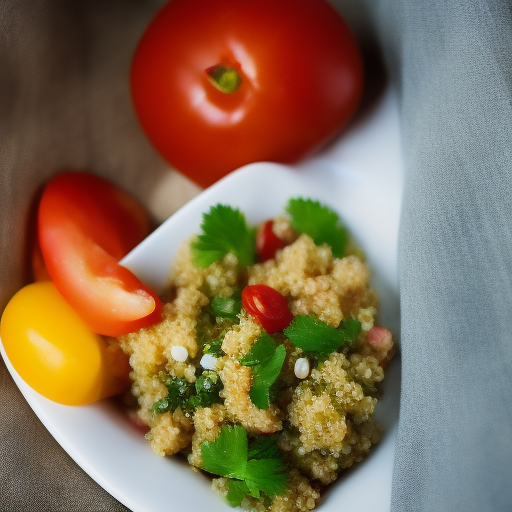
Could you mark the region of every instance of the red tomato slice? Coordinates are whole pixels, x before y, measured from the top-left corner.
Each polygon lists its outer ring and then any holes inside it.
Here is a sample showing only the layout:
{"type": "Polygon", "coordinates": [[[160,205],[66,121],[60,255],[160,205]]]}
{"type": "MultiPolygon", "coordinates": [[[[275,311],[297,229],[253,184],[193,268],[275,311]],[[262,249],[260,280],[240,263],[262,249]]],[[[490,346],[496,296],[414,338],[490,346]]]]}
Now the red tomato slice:
{"type": "Polygon", "coordinates": [[[257,284],[245,287],[242,292],[242,301],[244,309],[258,321],[267,332],[271,334],[284,330],[292,321],[294,317],[289,308],[285,297],[276,290],[269,286],[264,284],[257,284]]]}
{"type": "Polygon", "coordinates": [[[259,225],[256,237],[256,249],[259,261],[262,262],[274,258],[277,250],[284,248],[286,246],[286,242],[277,236],[273,230],[274,222],[273,220],[269,220],[259,225]]]}
{"type": "Polygon", "coordinates": [[[38,237],[46,268],[58,290],[94,333],[110,336],[119,336],[159,321],[161,317],[161,302],[157,295],[144,285],[132,272],[118,264],[119,260],[147,235],[149,228],[149,220],[143,208],[131,197],[113,185],[91,174],[74,172],[68,172],[55,177],[44,190],[38,213],[38,237]]]}

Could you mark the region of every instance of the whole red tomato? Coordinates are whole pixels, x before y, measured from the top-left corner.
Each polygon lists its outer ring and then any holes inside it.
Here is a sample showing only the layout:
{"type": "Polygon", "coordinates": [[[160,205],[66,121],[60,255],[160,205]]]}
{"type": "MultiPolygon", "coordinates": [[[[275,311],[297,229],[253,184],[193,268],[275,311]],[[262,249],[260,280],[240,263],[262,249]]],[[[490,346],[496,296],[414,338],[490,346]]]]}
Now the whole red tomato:
{"type": "Polygon", "coordinates": [[[237,167],[255,161],[293,162],[317,149],[344,126],[356,110],[361,94],[363,82],[362,61],[356,41],[338,13],[324,0],[172,0],[160,10],[143,35],[134,55],[131,78],[133,100],[141,125],[156,148],[171,164],[205,188],[237,167]]]}

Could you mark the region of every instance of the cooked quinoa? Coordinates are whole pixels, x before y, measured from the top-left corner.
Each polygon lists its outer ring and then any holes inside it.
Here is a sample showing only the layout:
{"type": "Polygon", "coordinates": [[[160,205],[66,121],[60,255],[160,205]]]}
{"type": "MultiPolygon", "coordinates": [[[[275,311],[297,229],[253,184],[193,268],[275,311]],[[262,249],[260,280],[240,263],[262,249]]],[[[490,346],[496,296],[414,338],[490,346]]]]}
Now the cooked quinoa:
{"type": "MultiPolygon", "coordinates": [[[[184,453],[193,469],[202,469],[202,445],[216,441],[224,425],[238,425],[244,428],[250,440],[263,435],[274,434],[287,469],[287,489],[275,496],[246,497],[240,502],[244,509],[267,511],[306,511],[314,509],[320,501],[322,489],[337,479],[343,470],[362,460],[382,434],[372,417],[377,401],[377,384],[383,380],[385,367],[393,355],[393,344],[388,330],[375,324],[379,298],[369,284],[370,273],[358,250],[349,243],[343,257],[335,258],[328,244],[316,245],[309,235],[297,233],[285,217],[274,220],[274,231],[286,244],[272,259],[240,269],[236,255],[231,253],[204,268],[194,265],[190,239],[184,241],[173,262],[162,322],[120,338],[122,349],[130,355],[132,391],[138,402],[138,418],[150,428],[146,436],[155,453],[162,456],[184,453]],[[276,345],[285,347],[286,355],[268,408],[260,408],[252,401],[253,368],[242,363],[264,331],[261,324],[242,307],[236,318],[212,316],[211,303],[217,297],[236,297],[247,285],[266,284],[284,296],[294,316],[309,315],[336,329],[348,319],[358,320],[360,327],[354,342],[323,357],[316,357],[294,345],[282,331],[271,335],[276,345]],[[204,379],[206,392],[214,385],[218,391],[215,402],[169,410],[170,383],[189,391],[199,378],[204,379]],[[216,342],[215,356],[202,359],[216,342]],[[301,369],[297,378],[296,362],[301,369]]],[[[212,486],[219,494],[228,495],[228,478],[213,477],[212,486]]]]}

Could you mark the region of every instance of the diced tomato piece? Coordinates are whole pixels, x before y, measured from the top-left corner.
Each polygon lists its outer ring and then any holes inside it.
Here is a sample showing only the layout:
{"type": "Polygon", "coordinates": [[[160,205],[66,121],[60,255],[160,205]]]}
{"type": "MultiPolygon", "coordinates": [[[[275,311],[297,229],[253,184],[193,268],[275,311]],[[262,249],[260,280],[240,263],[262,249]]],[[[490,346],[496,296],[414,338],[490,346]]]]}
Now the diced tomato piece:
{"type": "Polygon", "coordinates": [[[257,320],[268,333],[273,333],[281,331],[288,327],[294,318],[289,308],[286,298],[276,290],[264,284],[246,286],[242,292],[242,300],[243,306],[247,312],[257,320]]]}
{"type": "Polygon", "coordinates": [[[285,241],[278,237],[273,230],[274,224],[274,220],[269,220],[259,225],[256,237],[256,248],[259,262],[262,262],[274,258],[277,251],[285,247],[285,241]]]}

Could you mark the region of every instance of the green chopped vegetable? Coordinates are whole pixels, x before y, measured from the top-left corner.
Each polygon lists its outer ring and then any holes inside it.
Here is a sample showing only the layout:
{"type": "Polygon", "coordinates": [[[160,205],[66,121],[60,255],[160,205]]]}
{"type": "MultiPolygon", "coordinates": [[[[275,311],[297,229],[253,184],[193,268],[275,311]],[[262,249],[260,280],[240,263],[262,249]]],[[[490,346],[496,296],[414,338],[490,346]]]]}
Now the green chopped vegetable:
{"type": "Polygon", "coordinates": [[[216,317],[227,318],[232,319],[236,319],[242,308],[242,303],[241,298],[239,294],[235,294],[230,297],[215,297],[211,302],[211,308],[212,314],[216,317]]]}
{"type": "Polygon", "coordinates": [[[333,255],[338,258],[343,257],[348,238],[348,230],[342,225],[338,216],[333,210],[317,201],[310,199],[298,198],[290,199],[286,208],[291,218],[291,225],[297,232],[309,235],[317,245],[327,244],[331,247],[333,255]]]}
{"type": "Polygon", "coordinates": [[[248,226],[244,215],[239,210],[227,205],[218,204],[211,207],[208,213],[203,214],[203,221],[201,225],[201,232],[191,244],[192,258],[195,265],[201,268],[205,268],[214,262],[222,260],[228,253],[232,253],[237,257],[240,268],[252,265],[255,261],[255,229],[248,226]]]}
{"type": "Polygon", "coordinates": [[[218,358],[224,356],[225,354],[221,347],[222,347],[223,339],[221,338],[217,338],[208,343],[204,345],[203,349],[203,353],[206,354],[210,354],[218,358]]]}
{"type": "Polygon", "coordinates": [[[267,365],[274,355],[276,348],[276,344],[271,336],[267,333],[263,332],[252,346],[248,354],[241,359],[241,364],[246,366],[267,365]]]}
{"type": "Polygon", "coordinates": [[[261,493],[270,497],[281,494],[285,491],[288,477],[285,465],[276,444],[275,449],[266,448],[268,453],[273,455],[269,457],[255,458],[251,457],[248,445],[247,433],[243,427],[239,426],[224,425],[215,441],[206,441],[201,446],[202,469],[210,473],[228,478],[228,501],[231,506],[239,506],[246,495],[250,495],[257,498],[261,498],[261,493]]]}
{"type": "Polygon", "coordinates": [[[269,435],[259,436],[254,438],[249,442],[248,451],[248,459],[260,459],[277,458],[281,456],[281,453],[278,447],[277,442],[277,435],[273,434],[269,435]]]}
{"type": "Polygon", "coordinates": [[[166,382],[168,392],[167,396],[157,401],[152,407],[153,411],[161,414],[169,411],[173,412],[180,406],[187,401],[189,397],[193,394],[194,388],[194,384],[190,383],[185,379],[177,378],[169,378],[166,382]]]}
{"type": "Polygon", "coordinates": [[[196,394],[191,396],[183,405],[183,410],[194,410],[200,407],[208,407],[216,403],[220,402],[219,392],[223,389],[222,381],[215,371],[207,370],[203,374],[198,377],[195,382],[195,390],[196,394]]]}
{"type": "Polygon", "coordinates": [[[358,320],[352,319],[342,322],[338,328],[329,325],[316,318],[305,315],[300,315],[295,317],[290,326],[285,329],[284,333],[292,343],[306,352],[318,356],[326,356],[332,352],[339,350],[345,344],[352,345],[354,342],[361,328],[361,324],[358,320]]]}
{"type": "Polygon", "coordinates": [[[280,374],[286,355],[285,347],[282,345],[277,346],[273,339],[268,333],[264,332],[259,337],[252,347],[250,351],[240,362],[243,365],[252,367],[253,375],[253,381],[249,395],[253,403],[260,409],[267,409],[270,405],[270,388],[274,383],[280,374]]]}
{"type": "Polygon", "coordinates": [[[240,506],[244,498],[248,495],[250,495],[250,490],[248,486],[244,481],[240,480],[229,479],[227,484],[228,488],[228,492],[226,498],[227,502],[231,507],[235,507],[240,506]]]}
{"type": "Polygon", "coordinates": [[[221,379],[216,372],[210,370],[206,370],[196,379],[195,383],[191,383],[184,379],[175,377],[169,378],[166,384],[168,391],[168,395],[155,403],[152,408],[154,412],[161,414],[169,411],[173,412],[179,407],[185,411],[192,411],[200,407],[208,407],[220,401],[219,393],[223,387],[221,379]]]}

